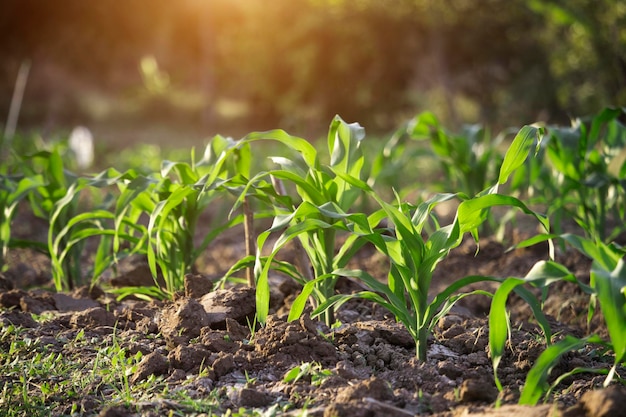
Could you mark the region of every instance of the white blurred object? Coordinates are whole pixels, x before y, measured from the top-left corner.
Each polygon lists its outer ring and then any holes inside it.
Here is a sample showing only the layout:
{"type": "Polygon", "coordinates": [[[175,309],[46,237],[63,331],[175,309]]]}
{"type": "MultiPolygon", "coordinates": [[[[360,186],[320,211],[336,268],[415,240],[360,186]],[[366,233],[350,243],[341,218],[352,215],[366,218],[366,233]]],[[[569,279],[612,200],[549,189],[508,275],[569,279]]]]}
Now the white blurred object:
{"type": "Polygon", "coordinates": [[[69,138],[69,147],[74,152],[79,169],[86,169],[92,165],[94,158],[94,141],[93,136],[90,130],[83,126],[77,126],[72,131],[69,138]]]}

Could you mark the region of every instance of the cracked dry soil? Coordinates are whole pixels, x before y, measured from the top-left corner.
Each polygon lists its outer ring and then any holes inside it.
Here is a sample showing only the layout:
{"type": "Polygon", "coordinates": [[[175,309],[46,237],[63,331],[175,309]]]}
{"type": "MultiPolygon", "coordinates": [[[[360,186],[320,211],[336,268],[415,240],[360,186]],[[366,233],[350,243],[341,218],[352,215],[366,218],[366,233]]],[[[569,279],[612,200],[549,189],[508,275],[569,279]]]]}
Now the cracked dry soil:
{"type": "MultiPolygon", "coordinates": [[[[24,329],[20,337],[36,342],[40,350],[64,354],[89,370],[101,347],[117,343],[129,358],[141,352],[141,360],[127,381],[132,387],[148,381],[170,395],[166,398],[156,393],[121,404],[110,403],[116,388],[96,381],[87,385],[70,400],[50,410],[50,415],[64,415],[76,410],[80,415],[121,416],[216,415],[241,409],[278,410],[277,415],[342,416],[537,416],[592,417],[626,415],[626,390],[617,384],[601,390],[604,375],[576,374],[558,385],[547,403],[534,407],[515,406],[526,375],[544,348],[541,335],[525,304],[511,299],[512,337],[498,371],[504,391],[496,391],[489,354],[487,316],[490,300],[483,296],[469,296],[437,324],[428,348],[428,360],[422,363],[415,358],[415,346],[407,331],[381,308],[364,301],[349,301],[336,314],[342,326],[330,329],[305,315],[298,321],[286,322],[289,303],[298,290],[291,282],[275,277],[270,315],[265,327],[254,329],[254,290],[240,285],[213,290],[209,275],[188,275],[185,280],[185,291],[174,300],[163,302],[126,299],[119,302],[99,288],[80,288],[65,295],[31,287],[35,284],[48,284],[47,264],[21,252],[1,281],[0,318],[3,327],[13,324],[24,329]],[[183,392],[188,400],[214,399],[209,411],[199,411],[188,401],[176,401],[175,392],[183,392]],[[284,382],[285,373],[302,364],[311,364],[311,370],[295,380],[284,382]],[[502,407],[493,407],[499,397],[502,407]],[[73,344],[81,331],[81,342],[73,344]]],[[[477,256],[473,242],[463,243],[439,266],[433,280],[433,294],[446,283],[467,275],[523,276],[536,261],[545,257],[545,249],[533,248],[506,252],[502,244],[486,241],[477,256]]],[[[571,284],[556,284],[551,290],[545,307],[555,334],[581,336],[590,332],[605,333],[600,315],[595,315],[588,330],[586,319],[588,298],[571,284]]],[[[204,269],[213,272],[227,269],[230,257],[234,263],[244,243],[235,235],[218,238],[204,269]]],[[[569,354],[555,366],[554,377],[577,367],[599,368],[608,366],[607,358],[596,356],[590,349],[569,354]]],[[[370,248],[355,261],[358,267],[384,277],[384,261],[370,248]]],[[[573,253],[565,253],[559,260],[583,279],[588,276],[589,262],[573,253]]],[[[337,285],[339,291],[358,291],[358,284],[343,278],[337,285]]],[[[20,382],[0,374],[0,388],[20,382]]],[[[124,276],[125,281],[142,280],[131,271],[124,276]]],[[[4,341],[0,349],[9,349],[4,341]]]]}

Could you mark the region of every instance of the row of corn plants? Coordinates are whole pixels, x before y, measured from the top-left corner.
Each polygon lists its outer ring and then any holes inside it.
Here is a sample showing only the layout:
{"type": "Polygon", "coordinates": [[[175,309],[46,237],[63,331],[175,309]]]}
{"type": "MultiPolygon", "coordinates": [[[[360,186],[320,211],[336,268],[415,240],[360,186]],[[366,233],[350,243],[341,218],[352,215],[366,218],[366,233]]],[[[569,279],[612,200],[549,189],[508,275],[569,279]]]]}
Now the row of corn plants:
{"type": "Polygon", "coordinates": [[[326,142],[327,152],[321,152],[306,140],[279,130],[250,134],[238,141],[215,136],[197,162],[193,151],[189,162],[164,161],[159,172],[141,173],[132,169],[121,172],[111,168],[92,176],[77,176],[66,169],[58,149],[15,157],[2,168],[0,243],[3,258],[10,247],[31,245],[50,256],[55,287],[60,292],[86,280],[93,284],[125,256],[145,254],[156,283],[151,287],[117,289],[121,296],[169,297],[182,288],[184,274],[194,271],[197,258],[217,236],[232,226],[268,217],[273,223],[255,238],[247,236],[250,252],[226,273],[225,279],[253,267],[254,275],[248,283],[256,286],[258,320],[263,324],[269,312],[269,277],[273,270],[288,275],[303,287],[290,309],[289,320],[296,320],[310,304],[313,314],[330,326],[335,322],[335,309],[354,297],[370,300],[391,311],[415,339],[417,358],[426,360],[428,337],[438,319],[447,313],[460,298],[479,293],[493,297],[489,321],[491,353],[496,384],[501,388],[496,372],[511,330],[505,302],[513,291],[527,302],[543,331],[547,348],[529,375],[520,401],[535,404],[550,388],[547,384],[549,372],[563,354],[590,343],[601,343],[615,358],[605,383],[615,380],[618,367],[626,360],[626,302],[622,247],[612,241],[623,231],[626,130],[621,122],[626,109],[608,108],[589,121],[576,120],[572,128],[527,126],[516,132],[503,153],[500,148],[510,130],[492,139],[485,130],[474,126],[461,135],[450,135],[430,113],[420,114],[391,138],[373,159],[364,151],[365,131],[359,124],[348,124],[338,117],[332,120],[326,142]],[[522,242],[520,246],[549,241],[551,250],[525,277],[469,276],[453,283],[438,294],[429,294],[435,268],[469,234],[477,241],[496,206],[519,211],[536,219],[545,232],[522,242]],[[580,286],[590,297],[592,309],[599,305],[608,326],[610,341],[591,335],[582,339],[566,338],[556,341],[541,308],[548,284],[564,280],[580,286]],[[391,186],[409,167],[415,172],[426,157],[441,162],[447,189],[411,203],[408,192],[391,186]],[[48,221],[48,242],[23,242],[11,237],[11,223],[19,204],[27,204],[33,214],[48,221]],[[552,240],[588,255],[594,262],[587,285],[554,260],[552,240]],[[346,267],[364,245],[372,246],[389,260],[389,270],[384,278],[346,267]],[[206,234],[197,240],[202,214],[226,203],[231,207],[228,217],[214,224],[206,234]],[[280,155],[269,157],[268,169],[258,169],[252,148],[279,144],[280,155]],[[358,280],[368,289],[354,294],[338,294],[334,286],[342,275],[358,280]],[[436,212],[438,204],[455,202],[454,218],[444,225],[436,212]],[[463,291],[468,285],[483,281],[500,282],[494,295],[482,290],[463,291]],[[562,219],[572,217],[584,232],[577,234],[562,234],[562,219]],[[282,261],[278,255],[290,242],[297,250],[294,262],[282,261]],[[81,269],[85,255],[92,254],[90,272],[81,269]],[[537,207],[546,208],[547,215],[538,213],[537,207]]]}

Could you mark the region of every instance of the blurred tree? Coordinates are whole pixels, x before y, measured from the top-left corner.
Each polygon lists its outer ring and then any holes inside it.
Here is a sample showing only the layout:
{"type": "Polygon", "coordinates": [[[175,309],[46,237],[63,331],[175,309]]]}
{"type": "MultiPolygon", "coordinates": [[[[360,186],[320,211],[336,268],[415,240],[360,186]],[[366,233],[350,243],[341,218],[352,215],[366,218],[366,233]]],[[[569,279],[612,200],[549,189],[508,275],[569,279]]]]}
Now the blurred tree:
{"type": "Polygon", "coordinates": [[[593,0],[527,0],[528,5],[541,19],[543,30],[537,34],[544,50],[550,51],[548,65],[555,78],[559,81],[556,85],[559,101],[573,115],[584,114],[610,104],[623,106],[626,102],[626,2],[619,0],[604,0],[600,2],[593,0]]]}
{"type": "MultiPolygon", "coordinates": [[[[87,85],[111,96],[128,98],[128,92],[143,85],[139,65],[144,56],[152,56],[175,88],[185,88],[205,95],[207,107],[197,120],[214,124],[216,103],[223,99],[238,100],[249,107],[248,117],[237,121],[252,129],[280,127],[298,131],[314,125],[321,131],[336,112],[348,120],[358,120],[370,129],[389,129],[418,110],[434,110],[444,122],[484,122],[496,128],[538,120],[562,121],[567,114],[588,114],[607,104],[626,103],[626,3],[619,0],[603,0],[601,8],[595,0],[418,0],[181,0],[175,4],[168,0],[85,0],[3,0],[0,9],[0,76],[0,111],[6,114],[17,70],[24,59],[33,61],[23,109],[34,114],[54,101],[44,97],[55,94],[80,94],[87,85]]],[[[159,110],[159,121],[175,111],[176,102],[166,100],[163,106],[145,107],[159,110]]],[[[86,111],[78,104],[67,111],[86,111]]],[[[68,107],[67,99],[56,107],[68,107]]],[[[31,123],[42,122],[33,115],[31,123]]]]}

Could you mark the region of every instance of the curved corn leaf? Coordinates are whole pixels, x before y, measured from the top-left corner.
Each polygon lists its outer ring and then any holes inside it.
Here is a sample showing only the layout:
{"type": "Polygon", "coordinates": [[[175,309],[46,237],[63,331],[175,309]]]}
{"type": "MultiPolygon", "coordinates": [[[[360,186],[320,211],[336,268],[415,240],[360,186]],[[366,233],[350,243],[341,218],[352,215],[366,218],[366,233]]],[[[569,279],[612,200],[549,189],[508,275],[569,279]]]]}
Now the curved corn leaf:
{"type": "Polygon", "coordinates": [[[549,390],[549,385],[547,381],[551,371],[564,354],[577,350],[583,347],[588,343],[598,343],[602,341],[596,336],[580,339],[566,335],[564,339],[550,346],[543,351],[528,374],[519,399],[519,404],[526,405],[536,405],[543,395],[549,390]]]}
{"type": "Polygon", "coordinates": [[[535,147],[535,154],[538,150],[543,136],[543,129],[542,129],[526,125],[520,130],[507,150],[499,173],[498,184],[505,184],[511,174],[524,164],[534,144],[535,147]]]}

